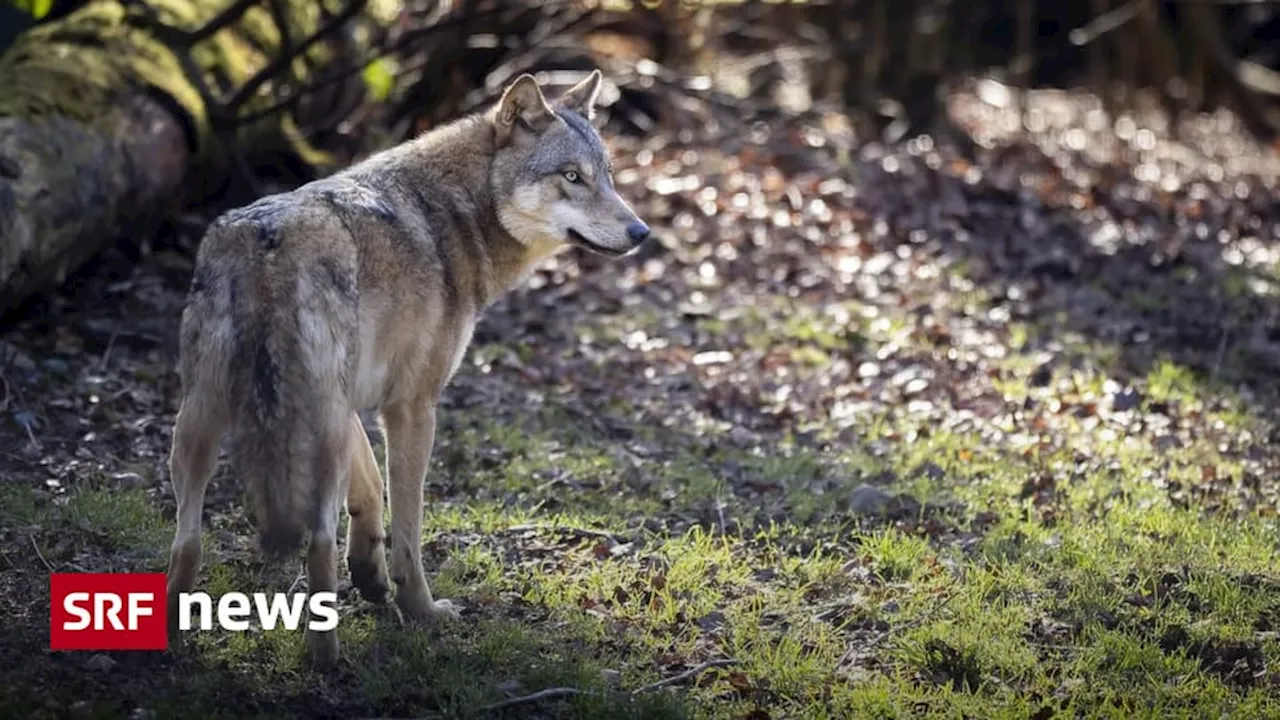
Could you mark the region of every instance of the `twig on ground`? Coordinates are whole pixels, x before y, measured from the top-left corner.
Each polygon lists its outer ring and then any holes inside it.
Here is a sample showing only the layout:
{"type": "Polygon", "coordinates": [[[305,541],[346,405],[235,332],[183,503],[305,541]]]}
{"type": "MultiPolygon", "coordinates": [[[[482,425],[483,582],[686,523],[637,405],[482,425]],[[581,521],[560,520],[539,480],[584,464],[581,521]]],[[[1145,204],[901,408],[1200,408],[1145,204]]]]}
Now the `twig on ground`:
{"type": "Polygon", "coordinates": [[[525,704],[538,702],[542,700],[556,698],[579,695],[594,695],[595,693],[571,687],[553,687],[526,695],[514,697],[495,703],[481,707],[479,712],[490,712],[509,708],[525,704]]]}
{"type": "Polygon", "coordinates": [[[23,423],[23,427],[27,434],[32,447],[38,452],[42,450],[42,448],[33,431],[30,423],[23,423]]]}
{"type": "MultiPolygon", "coordinates": [[[[490,712],[550,699],[582,695],[593,696],[601,694],[597,692],[567,686],[549,688],[525,695],[514,697],[495,703],[481,707],[479,712],[490,712]]],[[[731,666],[740,663],[735,659],[724,658],[706,662],[679,674],[638,688],[628,693],[627,697],[634,698],[643,694],[681,683],[695,677],[712,668],[731,666]]]]}
{"type": "Polygon", "coordinates": [[[718,486],[717,490],[716,501],[716,507],[720,529],[720,532],[722,537],[727,535],[727,528],[724,510],[726,505],[722,498],[721,492],[722,488],[718,486]]]}
{"type": "Polygon", "coordinates": [[[111,333],[106,347],[97,364],[97,369],[100,371],[106,368],[108,362],[118,336],[118,329],[113,329],[111,333]]]}
{"type": "Polygon", "coordinates": [[[1054,644],[1041,643],[1031,642],[1030,645],[1039,649],[1077,652],[1085,650],[1087,647],[1080,645],[1054,644]]]}
{"type": "Polygon", "coordinates": [[[569,403],[554,398],[547,401],[560,409],[574,415],[590,424],[595,430],[607,437],[615,437],[615,431],[602,421],[598,415],[586,411],[569,403]]]}
{"type": "Polygon", "coordinates": [[[0,386],[3,386],[3,396],[0,400],[0,412],[6,411],[10,403],[11,391],[9,383],[4,373],[0,372],[0,386]]]}
{"type": "Polygon", "coordinates": [[[629,693],[632,697],[680,683],[697,676],[709,669],[736,665],[740,662],[735,659],[726,658],[708,661],[677,675],[638,688],[629,693]]]}
{"type": "Polygon", "coordinates": [[[288,592],[291,596],[294,591],[305,576],[306,572],[305,567],[300,570],[298,574],[295,578],[290,587],[288,592]]]}
{"type": "Polygon", "coordinates": [[[32,546],[37,556],[50,572],[52,574],[56,572],[55,568],[50,563],[45,557],[39,547],[38,542],[34,534],[29,536],[31,541],[32,546]]]}
{"type": "Polygon", "coordinates": [[[933,619],[956,597],[957,593],[952,593],[925,612],[909,621],[893,626],[874,637],[866,643],[861,645],[850,645],[837,661],[835,667],[839,667],[849,660],[856,650],[869,650],[873,649],[893,635],[909,630],[933,619]]]}
{"type": "Polygon", "coordinates": [[[0,411],[7,410],[11,400],[11,392],[16,396],[19,412],[15,414],[15,419],[27,434],[32,447],[38,452],[43,450],[32,429],[35,417],[30,411],[23,410],[26,406],[20,386],[10,383],[4,374],[0,372],[0,381],[4,386],[4,398],[0,406],[0,411]],[[24,413],[29,416],[30,420],[25,420],[20,417],[24,413]]]}
{"type": "Polygon", "coordinates": [[[1224,359],[1226,350],[1232,333],[1233,327],[1229,326],[1223,329],[1214,362],[1210,374],[1210,378],[1216,381],[1218,379],[1224,359]]]}
{"type": "Polygon", "coordinates": [[[593,537],[618,541],[618,537],[615,533],[587,528],[571,526],[559,526],[529,523],[514,525],[506,528],[505,532],[514,533],[531,531],[546,532],[566,532],[580,536],[593,537]]]}

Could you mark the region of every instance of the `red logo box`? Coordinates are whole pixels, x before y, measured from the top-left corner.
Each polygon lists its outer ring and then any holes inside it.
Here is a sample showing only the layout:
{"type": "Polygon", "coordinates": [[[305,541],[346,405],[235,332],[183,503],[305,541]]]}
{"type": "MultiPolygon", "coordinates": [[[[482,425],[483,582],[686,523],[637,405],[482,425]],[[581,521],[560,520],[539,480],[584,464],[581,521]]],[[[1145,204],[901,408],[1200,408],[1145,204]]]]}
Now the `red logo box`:
{"type": "Polygon", "coordinates": [[[50,577],[51,621],[50,646],[51,650],[164,650],[167,646],[167,622],[166,577],[164,573],[143,574],[137,573],[54,573],[50,577]]]}

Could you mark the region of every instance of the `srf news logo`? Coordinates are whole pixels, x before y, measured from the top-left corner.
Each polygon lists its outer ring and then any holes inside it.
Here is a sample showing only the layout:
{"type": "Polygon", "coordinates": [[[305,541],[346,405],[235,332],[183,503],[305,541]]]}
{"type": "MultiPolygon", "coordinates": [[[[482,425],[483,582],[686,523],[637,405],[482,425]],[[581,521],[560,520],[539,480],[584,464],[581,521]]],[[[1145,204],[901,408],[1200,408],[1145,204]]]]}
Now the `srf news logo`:
{"type": "MultiPolygon", "coordinates": [[[[165,574],[94,573],[53,573],[50,580],[51,616],[50,649],[55,650],[163,650],[167,648],[168,608],[165,574]]],[[[337,597],[333,592],[307,594],[226,593],[215,602],[207,593],[180,593],[178,600],[178,628],[183,631],[192,630],[197,624],[201,630],[212,630],[215,623],[225,630],[244,632],[251,628],[250,618],[255,614],[263,630],[273,630],[279,625],[295,631],[303,621],[304,611],[309,611],[308,629],[318,631],[334,630],[338,624],[337,597]]]]}

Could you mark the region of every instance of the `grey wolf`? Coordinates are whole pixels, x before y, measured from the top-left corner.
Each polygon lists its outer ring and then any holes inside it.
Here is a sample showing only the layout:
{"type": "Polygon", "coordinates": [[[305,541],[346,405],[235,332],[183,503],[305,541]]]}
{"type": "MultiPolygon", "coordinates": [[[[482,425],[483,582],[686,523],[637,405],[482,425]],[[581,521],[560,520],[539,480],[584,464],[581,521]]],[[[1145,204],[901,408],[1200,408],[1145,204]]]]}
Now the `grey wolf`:
{"type": "MultiPolygon", "coordinates": [[[[453,602],[432,597],[422,565],[423,486],[434,442],[438,399],[461,362],[480,313],[545,258],[573,244],[604,256],[623,257],[641,246],[650,229],[615,191],[608,152],[592,122],[602,78],[597,70],[551,102],[532,75],[522,75],[508,85],[495,105],[370,157],[336,174],[223,214],[210,227],[200,245],[180,331],[181,397],[168,464],[178,508],[168,570],[169,602],[195,585],[202,558],[202,507],[224,434],[233,470],[247,489],[262,549],[271,558],[296,553],[309,535],[305,568],[310,592],[337,590],[337,532],[342,506],[350,513],[345,555],[353,584],[368,601],[385,602],[391,594],[402,615],[415,622],[458,617],[453,602]],[[358,411],[377,409],[386,440],[390,533],[383,532],[384,485],[358,411]]],[[[340,655],[336,632],[307,632],[313,663],[330,666],[340,655]]]]}

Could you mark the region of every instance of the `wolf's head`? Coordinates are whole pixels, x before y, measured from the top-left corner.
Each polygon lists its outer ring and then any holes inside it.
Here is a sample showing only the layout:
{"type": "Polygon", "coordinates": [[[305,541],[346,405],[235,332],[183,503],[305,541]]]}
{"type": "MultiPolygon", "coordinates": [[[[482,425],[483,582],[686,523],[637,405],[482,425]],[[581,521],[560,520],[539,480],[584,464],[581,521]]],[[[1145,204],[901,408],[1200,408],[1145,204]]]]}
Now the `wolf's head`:
{"type": "Polygon", "coordinates": [[[500,222],[515,239],[539,254],[553,251],[568,242],[606,256],[622,256],[636,249],[649,236],[649,228],[618,194],[612,182],[611,163],[599,133],[590,122],[603,78],[598,70],[550,103],[533,77],[524,74],[511,83],[487,117],[493,126],[497,148],[490,170],[490,181],[500,222]]]}

